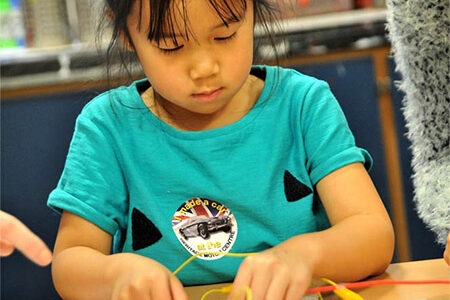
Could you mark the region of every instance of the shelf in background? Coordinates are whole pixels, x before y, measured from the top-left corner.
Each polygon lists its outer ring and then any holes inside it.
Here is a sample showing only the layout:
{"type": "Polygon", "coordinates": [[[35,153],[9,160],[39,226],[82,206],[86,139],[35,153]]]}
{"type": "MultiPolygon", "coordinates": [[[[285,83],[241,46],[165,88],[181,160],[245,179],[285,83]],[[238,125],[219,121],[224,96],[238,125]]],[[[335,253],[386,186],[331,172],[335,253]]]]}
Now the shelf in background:
{"type": "MultiPolygon", "coordinates": [[[[1,79],[1,91],[9,91],[27,87],[35,87],[105,79],[105,47],[97,47],[93,44],[79,43],[49,48],[27,48],[5,49],[0,50],[0,64],[2,68],[1,79]]],[[[295,19],[285,19],[280,21],[280,27],[287,36],[288,48],[284,49],[289,56],[324,54],[328,51],[341,50],[346,48],[351,49],[366,48],[383,45],[384,25],[386,18],[386,9],[377,9],[373,8],[300,17],[295,19]],[[366,41],[362,47],[356,43],[361,41],[366,41]],[[370,41],[372,35],[376,43],[370,41]]],[[[257,49],[258,53],[270,52],[270,46],[265,39],[260,26],[256,25],[255,32],[255,39],[263,41],[257,49]]],[[[275,34],[280,34],[281,32],[274,27],[275,34]]]]}
{"type": "MultiPolygon", "coordinates": [[[[387,11],[386,8],[369,8],[365,9],[355,10],[340,12],[330,13],[319,15],[306,16],[292,19],[286,19],[281,21],[280,24],[281,31],[288,34],[293,33],[318,30],[330,28],[343,27],[367,23],[382,22],[386,21],[386,15],[387,11]]],[[[255,29],[255,36],[259,36],[263,35],[263,31],[261,27],[257,25],[255,29]]],[[[281,33],[279,31],[275,33],[281,33]]]]}
{"type": "MultiPolygon", "coordinates": [[[[386,9],[382,8],[372,8],[368,9],[354,10],[349,11],[330,13],[319,15],[306,16],[293,19],[285,19],[280,21],[280,27],[286,34],[308,31],[348,26],[366,23],[381,22],[386,20],[386,9]]],[[[4,49],[0,50],[0,64],[5,64],[19,62],[26,62],[38,60],[44,60],[62,55],[80,55],[84,54],[89,55],[95,54],[99,51],[93,44],[79,43],[77,44],[64,45],[47,48],[20,48],[4,49]]],[[[255,28],[255,37],[260,37],[264,35],[261,27],[257,24],[255,28]]],[[[281,33],[279,30],[274,33],[281,33]]]]}

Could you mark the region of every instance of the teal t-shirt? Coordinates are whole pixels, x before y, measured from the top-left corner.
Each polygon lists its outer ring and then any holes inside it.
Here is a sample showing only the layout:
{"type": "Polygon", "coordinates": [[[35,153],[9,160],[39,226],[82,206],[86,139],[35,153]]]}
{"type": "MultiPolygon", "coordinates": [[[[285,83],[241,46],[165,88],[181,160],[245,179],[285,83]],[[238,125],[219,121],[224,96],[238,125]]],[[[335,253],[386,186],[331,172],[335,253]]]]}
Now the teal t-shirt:
{"type": "MultiPolygon", "coordinates": [[[[231,252],[258,252],[276,245],[295,235],[321,230],[330,225],[315,190],[316,183],[330,172],[354,162],[361,162],[369,169],[372,161],[368,153],[357,147],[342,111],[326,83],[293,70],[266,66],[253,66],[252,73],[264,78],[265,84],[259,99],[251,110],[237,122],[220,128],[202,131],[180,131],[161,121],[144,104],[139,93],[150,86],[146,79],[106,92],[89,102],[78,117],[64,170],[56,188],[49,196],[48,205],[58,211],[66,210],[82,217],[114,236],[113,252],[132,252],[157,260],[172,271],[193,254],[200,251],[231,252]]],[[[177,274],[185,285],[232,281],[243,259],[213,254],[195,260],[177,274]]]]}

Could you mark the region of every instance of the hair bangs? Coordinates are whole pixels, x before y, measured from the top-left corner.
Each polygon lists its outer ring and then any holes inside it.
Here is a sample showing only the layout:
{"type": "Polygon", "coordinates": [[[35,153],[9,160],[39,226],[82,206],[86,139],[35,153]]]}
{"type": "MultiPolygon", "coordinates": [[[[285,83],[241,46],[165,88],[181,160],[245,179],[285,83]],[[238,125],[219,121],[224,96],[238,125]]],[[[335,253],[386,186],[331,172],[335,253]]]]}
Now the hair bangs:
{"type": "Polygon", "coordinates": [[[247,9],[247,0],[208,0],[208,1],[224,24],[226,27],[231,22],[236,22],[241,20],[244,16],[247,9]]]}
{"type": "MultiPolygon", "coordinates": [[[[148,35],[148,39],[159,43],[169,38],[177,48],[179,44],[177,37],[182,37],[188,41],[193,34],[189,24],[189,20],[186,9],[186,0],[177,0],[155,1],[149,0],[149,21],[147,29],[148,35]]],[[[235,22],[241,20],[244,16],[247,9],[247,0],[207,0],[223,23],[227,28],[231,22],[235,22]]],[[[142,11],[143,7],[142,2],[144,0],[140,0],[139,17],[139,30],[142,30],[142,11]]]]}

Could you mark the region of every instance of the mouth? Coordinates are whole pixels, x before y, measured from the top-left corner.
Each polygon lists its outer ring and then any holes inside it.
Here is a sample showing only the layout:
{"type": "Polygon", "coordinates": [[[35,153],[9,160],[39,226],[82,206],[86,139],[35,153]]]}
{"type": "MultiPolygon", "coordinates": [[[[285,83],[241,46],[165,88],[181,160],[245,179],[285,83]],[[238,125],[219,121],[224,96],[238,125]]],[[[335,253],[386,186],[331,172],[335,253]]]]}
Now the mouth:
{"type": "Polygon", "coordinates": [[[197,101],[207,103],[207,102],[211,102],[217,98],[221,93],[223,89],[222,87],[217,89],[205,92],[193,94],[192,95],[197,101]]]}

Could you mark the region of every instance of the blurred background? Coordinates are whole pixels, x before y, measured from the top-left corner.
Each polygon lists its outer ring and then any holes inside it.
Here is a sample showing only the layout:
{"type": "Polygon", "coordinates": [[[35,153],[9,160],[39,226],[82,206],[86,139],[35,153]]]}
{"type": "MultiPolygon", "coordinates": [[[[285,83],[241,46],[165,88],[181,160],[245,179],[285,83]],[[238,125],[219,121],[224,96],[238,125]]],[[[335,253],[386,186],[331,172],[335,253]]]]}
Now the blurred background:
{"type": "MultiPolygon", "coordinates": [[[[56,185],[62,171],[77,115],[90,99],[109,88],[129,82],[129,76],[118,71],[107,76],[105,65],[107,40],[95,40],[98,22],[103,10],[103,0],[0,0],[1,174],[1,209],[15,215],[53,247],[59,220],[59,216],[46,207],[47,196],[56,185]]],[[[443,249],[434,242],[434,236],[417,216],[414,208],[413,197],[410,144],[405,136],[406,130],[401,110],[403,94],[396,89],[396,81],[400,79],[390,54],[390,44],[386,37],[386,8],[383,0],[277,0],[283,9],[280,13],[283,34],[278,33],[274,39],[281,59],[280,64],[327,81],[342,107],[359,146],[368,149],[375,161],[370,174],[394,223],[396,238],[395,262],[442,257],[443,249]]],[[[1,260],[1,299],[59,299],[51,282],[50,268],[39,268],[28,261],[19,252],[1,260]]],[[[267,37],[257,24],[255,35],[255,53],[269,64],[275,63],[275,57],[267,37]]],[[[132,68],[131,79],[144,77],[140,68],[132,68]]]]}

